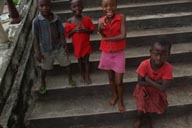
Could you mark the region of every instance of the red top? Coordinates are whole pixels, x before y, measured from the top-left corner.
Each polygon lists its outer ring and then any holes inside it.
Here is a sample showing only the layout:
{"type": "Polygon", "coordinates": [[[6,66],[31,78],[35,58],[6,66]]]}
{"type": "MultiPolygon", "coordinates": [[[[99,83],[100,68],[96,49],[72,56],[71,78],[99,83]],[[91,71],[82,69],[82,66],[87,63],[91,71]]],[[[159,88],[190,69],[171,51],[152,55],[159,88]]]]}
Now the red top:
{"type": "Polygon", "coordinates": [[[150,59],[146,59],[148,60],[143,61],[137,69],[136,71],[139,75],[143,77],[147,76],[151,79],[156,81],[157,80],[163,79],[166,80],[171,80],[173,78],[172,73],[173,70],[172,65],[167,62],[164,62],[163,66],[158,70],[153,70],[150,63],[150,59]]]}
{"type": "MultiPolygon", "coordinates": [[[[80,57],[84,57],[86,55],[91,53],[92,51],[90,43],[90,34],[85,32],[77,32],[72,35],[72,41],[74,48],[74,52],[75,56],[79,59],[80,57]]],[[[68,21],[65,25],[65,31],[66,37],[69,37],[69,32],[73,30],[74,28],[78,26],[78,25],[83,26],[88,29],[90,30],[94,30],[94,26],[91,20],[88,16],[84,16],[84,17],[81,23],[79,24],[73,24],[69,22],[68,21]]]]}
{"type": "MultiPolygon", "coordinates": [[[[168,105],[167,96],[165,92],[160,90],[161,89],[156,88],[153,86],[141,85],[137,85],[134,91],[134,96],[137,101],[137,109],[144,112],[144,113],[151,112],[151,113],[155,112],[159,114],[160,114],[164,113],[168,105]]],[[[162,67],[158,70],[154,70],[151,68],[150,59],[146,59],[148,60],[144,60],[137,69],[136,72],[143,77],[147,76],[151,79],[156,81],[157,80],[163,79],[165,80],[169,80],[173,78],[172,74],[173,70],[172,65],[171,65],[167,62],[164,63],[162,67]]]]}
{"type": "MultiPolygon", "coordinates": [[[[104,35],[107,37],[111,37],[115,36],[120,35],[121,31],[121,19],[122,15],[120,14],[115,14],[115,16],[111,22],[112,23],[108,22],[107,23],[104,30],[103,31],[104,35]]],[[[113,51],[117,51],[124,50],[126,47],[126,39],[121,39],[123,40],[113,41],[109,41],[101,40],[100,49],[101,50],[107,52],[113,51]]],[[[103,20],[104,17],[102,17],[98,20],[103,20]]]]}

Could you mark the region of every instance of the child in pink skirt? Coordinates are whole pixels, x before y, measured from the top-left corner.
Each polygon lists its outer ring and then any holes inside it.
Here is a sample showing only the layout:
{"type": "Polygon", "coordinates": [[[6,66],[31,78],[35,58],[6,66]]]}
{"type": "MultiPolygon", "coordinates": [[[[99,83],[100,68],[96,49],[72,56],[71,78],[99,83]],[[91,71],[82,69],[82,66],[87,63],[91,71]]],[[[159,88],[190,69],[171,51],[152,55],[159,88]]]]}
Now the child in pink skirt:
{"type": "Polygon", "coordinates": [[[126,36],[125,19],[124,15],[120,14],[116,14],[117,5],[117,1],[115,0],[102,0],[102,8],[105,14],[105,16],[104,16],[99,19],[98,26],[98,31],[102,38],[101,40],[100,49],[102,52],[99,64],[99,69],[102,69],[107,71],[109,79],[110,86],[112,91],[112,99],[109,101],[110,105],[114,106],[118,100],[118,105],[120,113],[121,112],[125,111],[125,108],[123,100],[123,76],[125,72],[125,55],[124,50],[126,47],[126,36]]]}
{"type": "Polygon", "coordinates": [[[172,65],[167,62],[166,60],[170,53],[171,44],[167,41],[163,40],[162,41],[156,42],[151,46],[150,53],[150,59],[147,59],[141,62],[139,66],[136,71],[138,75],[138,83],[136,86],[134,93],[134,98],[135,98],[137,102],[138,116],[137,120],[134,123],[134,128],[141,128],[141,123],[144,117],[146,116],[147,120],[147,124],[149,128],[152,128],[151,117],[150,113],[155,113],[160,114],[164,113],[168,105],[166,92],[165,92],[169,85],[170,81],[172,78],[172,74],[173,70],[172,65]]]}

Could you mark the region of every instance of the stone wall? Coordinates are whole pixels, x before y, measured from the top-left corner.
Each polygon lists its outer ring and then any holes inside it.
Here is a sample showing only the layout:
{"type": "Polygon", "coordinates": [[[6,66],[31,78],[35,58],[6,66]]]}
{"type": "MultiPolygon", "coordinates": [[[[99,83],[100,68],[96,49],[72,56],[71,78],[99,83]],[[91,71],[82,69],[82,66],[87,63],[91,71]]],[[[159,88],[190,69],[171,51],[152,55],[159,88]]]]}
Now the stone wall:
{"type": "Polygon", "coordinates": [[[11,44],[10,48],[10,52],[6,62],[4,65],[3,69],[0,69],[3,76],[0,82],[0,112],[1,114],[0,119],[0,123],[3,128],[21,128],[25,127],[24,122],[25,113],[28,107],[28,104],[30,96],[31,88],[33,84],[36,75],[35,74],[35,66],[32,45],[33,47],[33,40],[31,32],[31,24],[35,14],[36,14],[36,0],[29,0],[26,6],[25,10],[22,11],[26,13],[24,14],[22,18],[23,18],[21,24],[20,22],[20,27],[16,28],[15,35],[16,33],[16,37],[11,44]]]}

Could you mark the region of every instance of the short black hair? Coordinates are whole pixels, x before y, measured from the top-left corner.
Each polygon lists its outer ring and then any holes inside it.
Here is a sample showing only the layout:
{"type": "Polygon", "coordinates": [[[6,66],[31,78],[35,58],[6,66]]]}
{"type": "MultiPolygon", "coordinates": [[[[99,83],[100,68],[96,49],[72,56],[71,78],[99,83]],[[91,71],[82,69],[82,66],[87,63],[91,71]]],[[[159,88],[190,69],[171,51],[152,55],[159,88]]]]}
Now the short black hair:
{"type": "MultiPolygon", "coordinates": [[[[115,0],[117,6],[118,3],[118,2],[119,1],[115,0]]],[[[102,5],[103,0],[101,2],[102,5]]]]}
{"type": "Polygon", "coordinates": [[[151,48],[153,48],[155,44],[158,44],[163,47],[168,48],[169,52],[170,52],[172,44],[172,41],[168,39],[160,39],[160,40],[153,43],[152,42],[151,48]]]}

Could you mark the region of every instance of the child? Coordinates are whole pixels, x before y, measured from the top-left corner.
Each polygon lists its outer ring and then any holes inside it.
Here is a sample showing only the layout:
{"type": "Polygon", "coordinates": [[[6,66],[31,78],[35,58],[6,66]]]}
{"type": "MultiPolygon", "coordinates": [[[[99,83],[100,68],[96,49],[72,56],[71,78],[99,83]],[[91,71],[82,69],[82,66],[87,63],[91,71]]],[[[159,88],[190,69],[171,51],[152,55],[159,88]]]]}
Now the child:
{"type": "Polygon", "coordinates": [[[138,83],[135,89],[134,94],[134,98],[135,98],[137,102],[138,116],[137,120],[134,123],[134,128],[141,128],[141,123],[145,115],[147,117],[148,127],[152,128],[150,113],[154,113],[160,114],[164,113],[166,109],[168,106],[167,98],[165,90],[168,88],[170,81],[172,78],[172,74],[173,70],[172,65],[169,64],[166,60],[170,53],[171,45],[168,41],[162,40],[158,42],[156,42],[151,46],[150,53],[150,59],[144,60],[139,66],[136,71],[138,75],[138,83]]]}
{"type": "Polygon", "coordinates": [[[71,85],[75,85],[75,83],[72,79],[72,77],[70,71],[70,63],[67,52],[67,46],[64,35],[64,31],[62,23],[58,16],[52,13],[51,10],[51,1],[49,0],[38,0],[38,8],[40,12],[34,19],[33,22],[33,27],[32,25],[34,37],[35,38],[34,45],[36,56],[37,61],[41,63],[41,82],[40,93],[42,94],[46,93],[46,81],[45,83],[46,74],[47,70],[51,70],[53,67],[53,63],[56,57],[61,66],[67,66],[68,76],[68,80],[71,85]]]}
{"type": "Polygon", "coordinates": [[[83,1],[81,0],[71,0],[70,3],[70,8],[73,12],[74,16],[69,19],[65,26],[65,30],[67,38],[68,37],[72,37],[72,43],[74,47],[74,53],[77,59],[78,59],[78,63],[82,81],[88,83],[86,84],[91,84],[92,82],[90,78],[90,73],[89,58],[90,54],[92,51],[90,43],[90,35],[94,30],[94,26],[91,20],[88,16],[84,16],[82,15],[83,5],[83,1]],[[82,70],[85,68],[85,71],[82,70]]]}
{"type": "Polygon", "coordinates": [[[125,72],[125,55],[124,50],[126,47],[126,36],[125,19],[124,15],[120,14],[116,14],[117,5],[117,1],[115,0],[102,0],[102,8],[105,14],[105,16],[101,17],[98,22],[98,32],[101,36],[102,37],[100,46],[100,50],[102,51],[101,57],[98,68],[101,69],[106,70],[108,74],[110,86],[112,91],[112,98],[109,102],[111,106],[114,106],[118,100],[118,107],[120,112],[124,112],[125,108],[123,100],[123,76],[125,72]]]}

